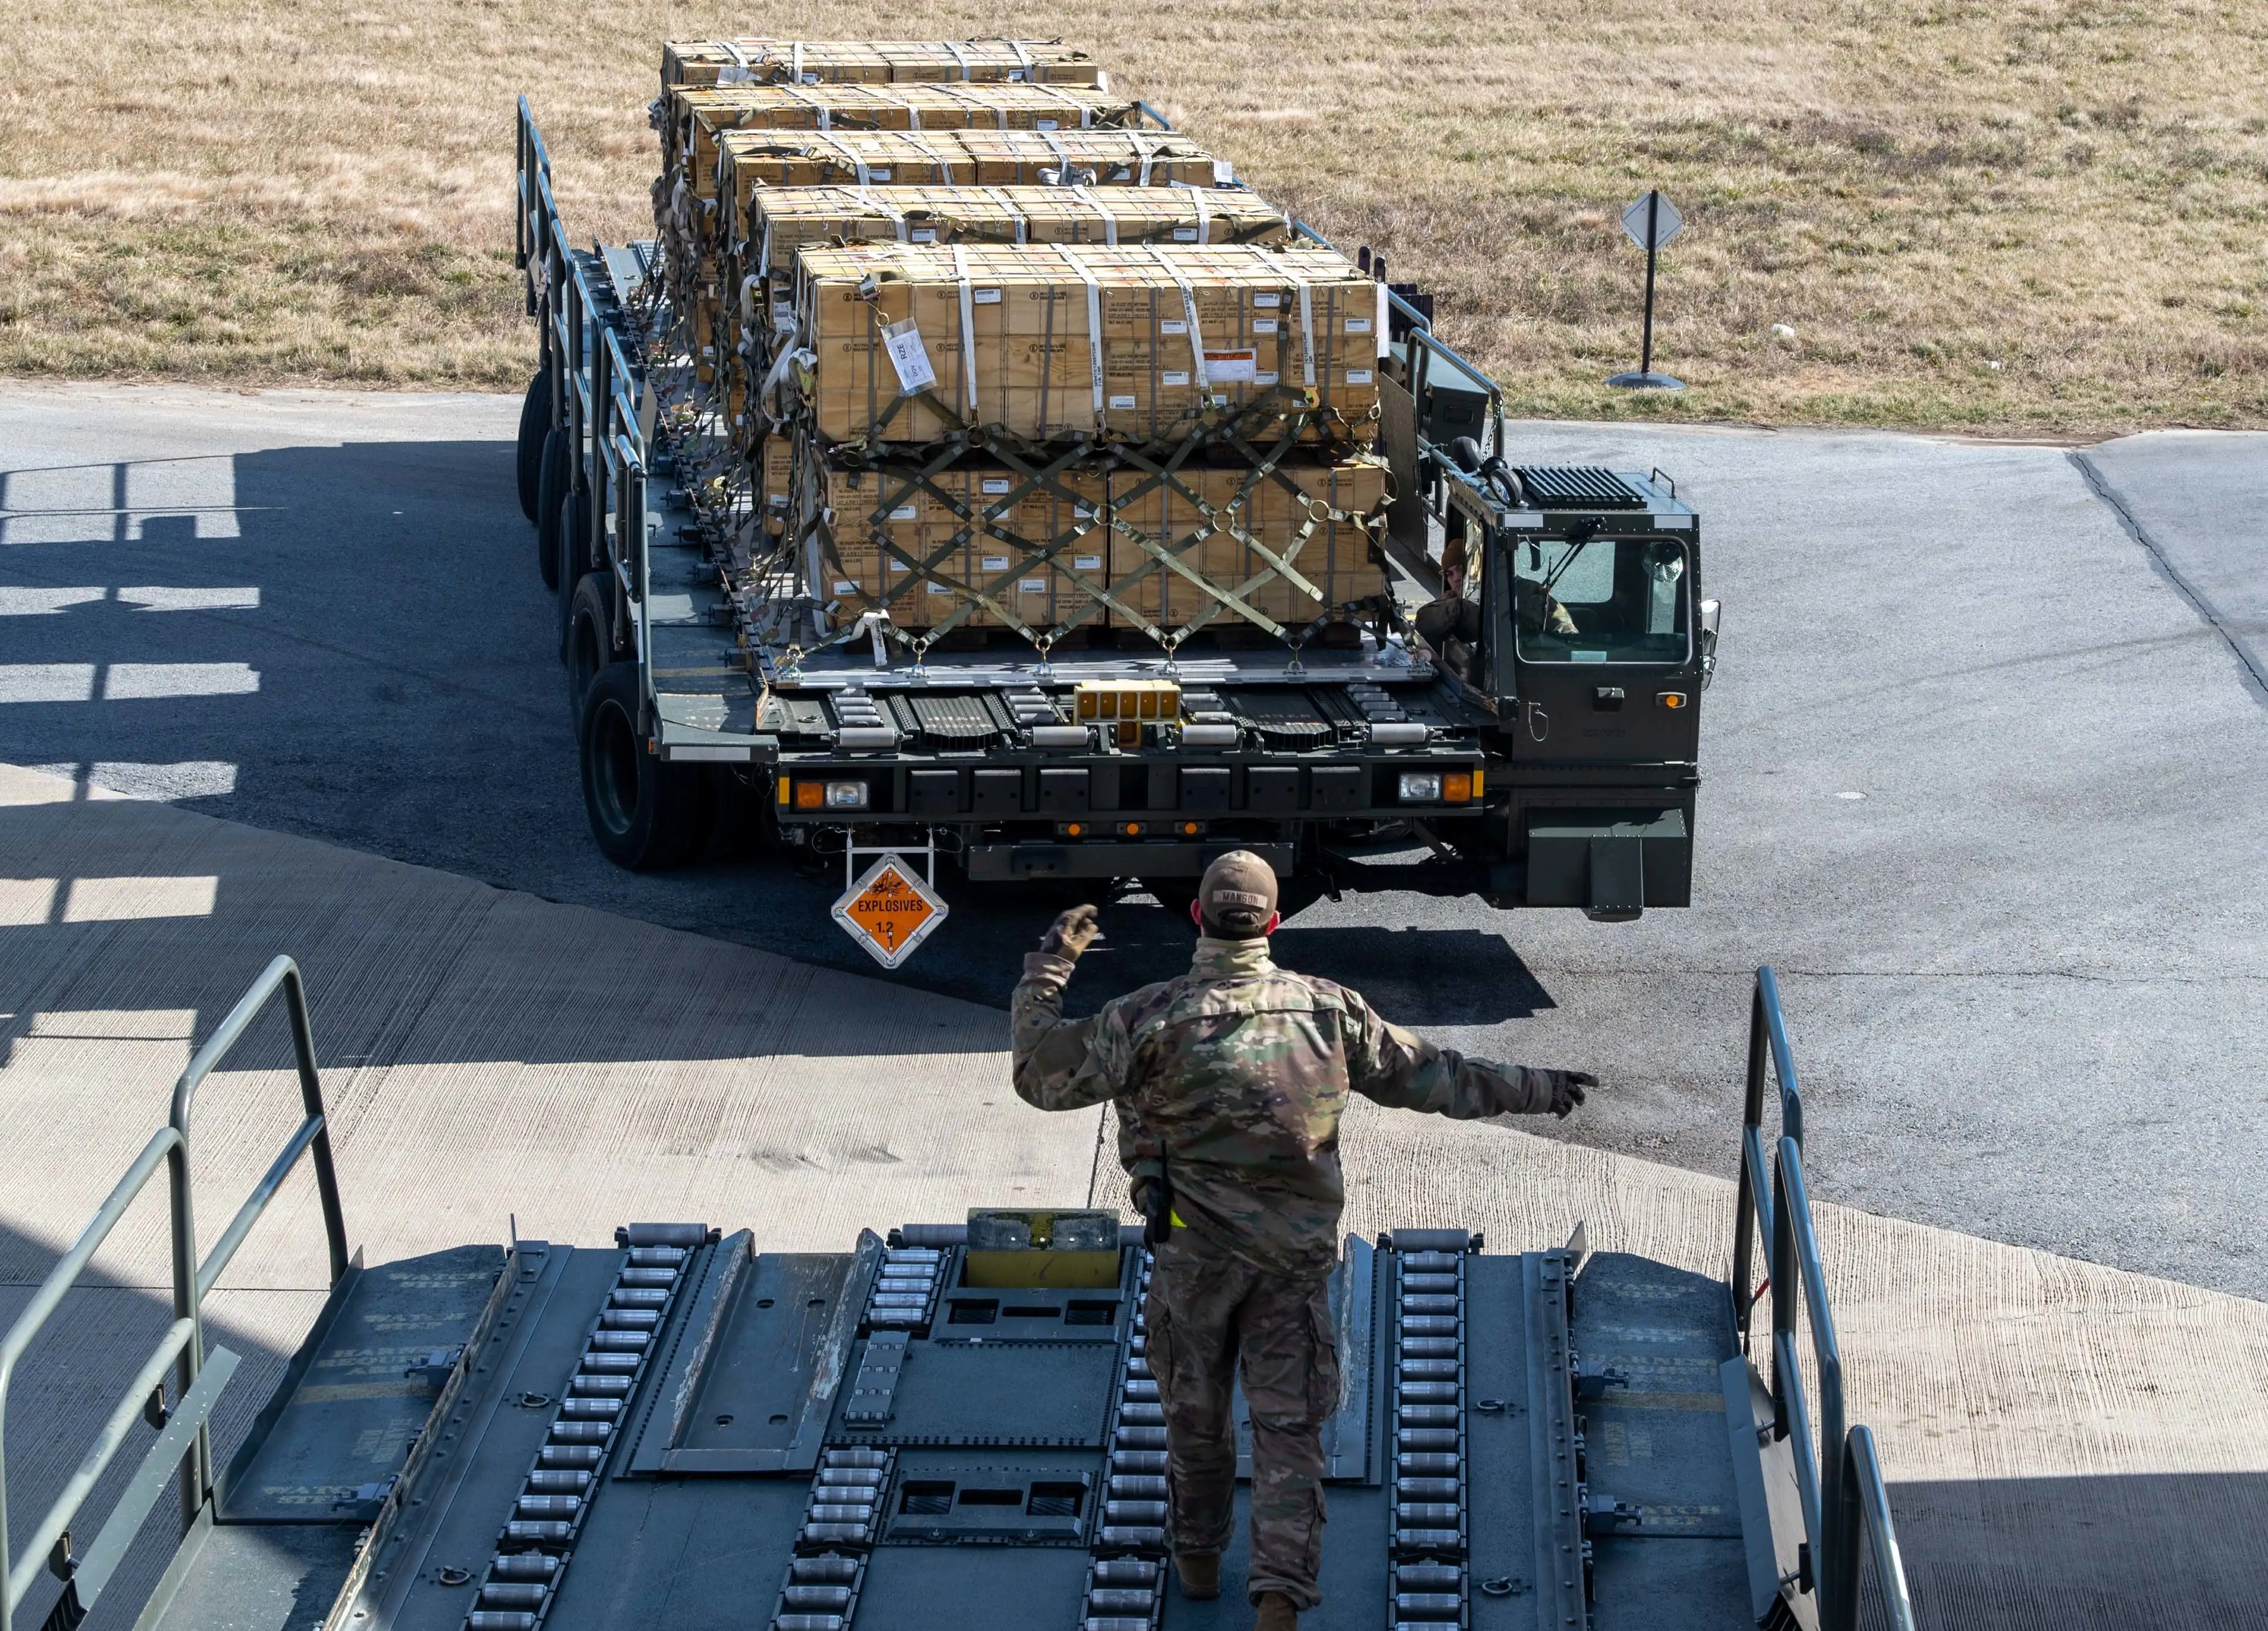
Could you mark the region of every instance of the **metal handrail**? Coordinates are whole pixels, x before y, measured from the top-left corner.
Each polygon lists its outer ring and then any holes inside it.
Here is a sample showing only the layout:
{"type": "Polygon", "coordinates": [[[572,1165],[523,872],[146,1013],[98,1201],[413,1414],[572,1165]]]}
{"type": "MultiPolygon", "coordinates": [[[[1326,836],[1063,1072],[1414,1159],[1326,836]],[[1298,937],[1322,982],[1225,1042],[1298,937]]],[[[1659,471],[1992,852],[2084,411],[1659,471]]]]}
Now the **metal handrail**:
{"type": "Polygon", "coordinates": [[[193,1522],[213,1487],[209,1413],[237,1357],[216,1348],[209,1373],[202,1336],[202,1303],[300,1157],[312,1151],[323,1212],[334,1285],[350,1266],[302,981],[291,959],[278,955],[231,1011],[176,1082],[169,1125],[157,1132],[0,1342],[0,1631],[14,1631],[14,1614],[51,1556],[84,1611],[92,1603],[162,1487],[166,1473],[148,1461],[87,1552],[85,1573],[75,1575],[59,1543],[168,1369],[178,1366],[178,1400],[150,1457],[180,1450],[185,1525],[193,1522]],[[19,1561],[10,1563],[4,1430],[7,1394],[16,1365],[162,1162],[168,1169],[174,1318],[64,1488],[33,1531],[19,1561]],[[306,1119],[202,1264],[197,1260],[189,1154],[189,1113],[198,1088],[280,988],[286,995],[306,1119]]]}
{"type": "Polygon", "coordinates": [[[1869,1429],[1846,1425],[1843,1364],[1802,1167],[1802,1107],[1775,973],[1768,966],[1757,969],[1751,1014],[1739,1187],[1730,1287],[1742,1348],[1749,1349],[1753,1307],[1767,1290],[1772,1292],[1772,1434],[1791,1445],[1813,1574],[1802,1589],[1816,1591],[1821,1631],[1857,1631],[1862,1572],[1862,1539],[1895,1631],[1912,1631],[1911,1607],[1884,1483],[1869,1429]],[[1818,1436],[1815,1446],[1799,1359],[1797,1326],[1808,1314],[1818,1383],[1818,1436]],[[1767,1171],[1763,1114],[1768,1073],[1778,1087],[1779,1129],[1767,1171]],[[1759,1239],[1768,1244],[1766,1279],[1753,1283],[1754,1253],[1759,1239]]]}

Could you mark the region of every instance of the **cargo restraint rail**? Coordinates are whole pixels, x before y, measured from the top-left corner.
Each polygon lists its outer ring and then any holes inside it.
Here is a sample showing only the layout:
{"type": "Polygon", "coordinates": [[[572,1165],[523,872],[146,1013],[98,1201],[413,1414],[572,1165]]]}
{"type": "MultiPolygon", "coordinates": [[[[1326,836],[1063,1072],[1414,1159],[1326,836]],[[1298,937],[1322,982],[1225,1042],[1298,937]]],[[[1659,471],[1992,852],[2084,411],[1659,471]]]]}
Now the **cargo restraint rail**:
{"type": "Polygon", "coordinates": [[[195,1056],[175,1085],[169,1124],[156,1134],[0,1341],[0,1631],[15,1631],[15,1614],[44,1566],[64,1580],[63,1594],[45,1623],[57,1631],[77,1626],[107,1584],[178,1464],[181,1471],[185,1527],[209,1500],[219,1500],[208,1429],[212,1409],[240,1360],[226,1348],[203,1348],[202,1303],[300,1158],[312,1152],[334,1286],[348,1274],[350,1262],[301,974],[291,958],[276,957],[195,1056]],[[4,1423],[8,1388],[17,1363],[161,1163],[168,1169],[173,1319],[46,1515],[33,1528],[20,1560],[11,1564],[4,1423]],[[189,1153],[190,1113],[195,1092],[280,989],[285,999],[306,1118],[201,1264],[197,1258],[189,1153]],[[91,1547],[74,1558],[68,1527],[118,1452],[138,1414],[160,1429],[91,1547]],[[178,1394],[170,1411],[161,1402],[166,1370],[177,1370],[178,1394]]]}
{"type": "Polygon", "coordinates": [[[1859,1631],[1865,1558],[1870,1557],[1882,1613],[1892,1631],[1913,1631],[1915,1622],[1885,1486],[1870,1429],[1845,1424],[1842,1361],[1802,1171],[1802,1106],[1773,968],[1766,965],[1756,974],[1749,1042],[1742,1158],[1730,1284],[1742,1348],[1749,1350],[1754,1304],[1771,1294],[1771,1434],[1776,1440],[1791,1441],[1808,1552],[1795,1586],[1814,1594],[1821,1631],[1859,1631]],[[1819,1392],[1816,1446],[1804,1395],[1797,1332],[1800,1316],[1808,1316],[1819,1392]],[[1768,1070],[1779,1093],[1780,1134],[1768,1163],[1762,1120],[1768,1070]],[[1753,1279],[1754,1254],[1760,1241],[1767,1245],[1766,1276],[1760,1284],[1753,1279]]]}

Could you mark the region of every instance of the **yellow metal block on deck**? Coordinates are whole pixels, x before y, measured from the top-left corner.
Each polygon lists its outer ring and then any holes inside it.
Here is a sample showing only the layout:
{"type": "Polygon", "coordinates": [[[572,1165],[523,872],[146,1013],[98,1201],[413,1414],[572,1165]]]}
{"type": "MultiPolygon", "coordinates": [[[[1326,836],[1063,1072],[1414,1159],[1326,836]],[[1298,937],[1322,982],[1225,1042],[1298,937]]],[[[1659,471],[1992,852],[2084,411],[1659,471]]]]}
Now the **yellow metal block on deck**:
{"type": "Polygon", "coordinates": [[[1078,718],[1082,721],[1123,722],[1171,721],[1180,715],[1180,688],[1176,681],[1156,680],[1114,680],[1083,682],[1075,688],[1078,718]]]}
{"type": "Polygon", "coordinates": [[[1095,1211],[1034,1211],[974,1208],[968,1215],[968,1244],[965,1255],[965,1286],[976,1289],[1109,1289],[1119,1283],[1118,1218],[1113,1213],[1095,1211]]]}

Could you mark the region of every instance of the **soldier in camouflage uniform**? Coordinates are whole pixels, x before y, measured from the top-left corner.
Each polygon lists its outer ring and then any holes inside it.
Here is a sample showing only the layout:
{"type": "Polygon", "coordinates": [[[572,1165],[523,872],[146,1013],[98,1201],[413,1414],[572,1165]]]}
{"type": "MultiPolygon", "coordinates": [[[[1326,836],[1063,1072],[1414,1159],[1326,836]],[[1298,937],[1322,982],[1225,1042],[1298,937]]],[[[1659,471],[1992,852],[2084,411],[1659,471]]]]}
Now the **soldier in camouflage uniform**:
{"type": "Polygon", "coordinates": [[[1240,850],[1211,863],[1191,910],[1202,933],[1189,974],[1118,997],[1091,1019],[1064,1019],[1062,989],[1100,929],[1091,905],[1064,913],[1027,965],[1012,1002],[1015,1089],[1026,1101],[1048,1111],[1115,1104],[1121,1151],[1156,1255],[1146,1308],[1147,1355],[1167,1417],[1170,1541],[1185,1596],[1217,1596],[1220,1554],[1230,1539],[1236,1455],[1230,1412],[1232,1378],[1240,1362],[1252,1429],[1252,1562],[1247,1585],[1262,1631],[1292,1631],[1297,1613],[1317,1605],[1322,1508],[1321,1427],[1336,1409],[1341,1385],[1326,1283],[1337,1259],[1344,1193],[1336,1135],[1351,1091],[1385,1105],[1462,1118],[1549,1111],[1565,1117],[1596,1081],[1582,1073],[1503,1066],[1441,1049],[1378,1017],[1354,991],[1275,966],[1266,940],[1278,922],[1277,878],[1260,857],[1240,850]]]}

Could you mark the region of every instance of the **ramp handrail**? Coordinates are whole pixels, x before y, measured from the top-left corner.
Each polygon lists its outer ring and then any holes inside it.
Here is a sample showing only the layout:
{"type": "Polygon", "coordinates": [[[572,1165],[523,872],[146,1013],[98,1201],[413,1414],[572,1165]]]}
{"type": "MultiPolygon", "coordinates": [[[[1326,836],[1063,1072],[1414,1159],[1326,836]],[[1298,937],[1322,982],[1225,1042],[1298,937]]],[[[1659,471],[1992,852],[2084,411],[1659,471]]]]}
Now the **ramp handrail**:
{"type": "Polygon", "coordinates": [[[1775,973],[1768,965],[1757,970],[1752,1003],[1731,1290],[1742,1349],[1749,1351],[1753,1309],[1767,1290],[1772,1294],[1772,1436],[1791,1444],[1812,1568],[1800,1589],[1816,1591],[1821,1631],[1858,1631],[1863,1544],[1894,1631],[1911,1631],[1914,1620],[1887,1495],[1869,1429],[1846,1426],[1842,1362],[1802,1169],[1802,1106],[1775,973]],[[1818,1383],[1818,1439],[1815,1451],[1798,1352],[1798,1318],[1808,1311],[1818,1383]],[[1768,1073],[1778,1090],[1780,1133],[1768,1164],[1762,1115],[1768,1073]],[[1766,1279],[1753,1282],[1754,1254],[1760,1239],[1767,1245],[1766,1279]]]}
{"type": "Polygon", "coordinates": [[[192,1060],[175,1085],[169,1123],[151,1139],[0,1341],[0,1631],[14,1631],[16,1612],[51,1556],[82,1613],[91,1606],[163,1487],[168,1456],[180,1449],[185,1523],[193,1522],[213,1484],[208,1417],[236,1357],[216,1349],[212,1377],[198,1386],[207,1370],[202,1328],[202,1302],[301,1156],[311,1152],[323,1212],[333,1284],[347,1273],[350,1260],[301,976],[289,956],[276,957],[192,1060]],[[173,1319],[82,1461],[11,1566],[4,1436],[7,1396],[15,1367],[162,1161],[168,1168],[173,1319]],[[203,1261],[197,1260],[188,1144],[189,1112],[198,1089],[280,988],[285,994],[306,1119],[203,1261]],[[76,1569],[60,1547],[77,1512],[112,1461],[171,1366],[178,1368],[178,1400],[144,1465],[76,1569]]]}

